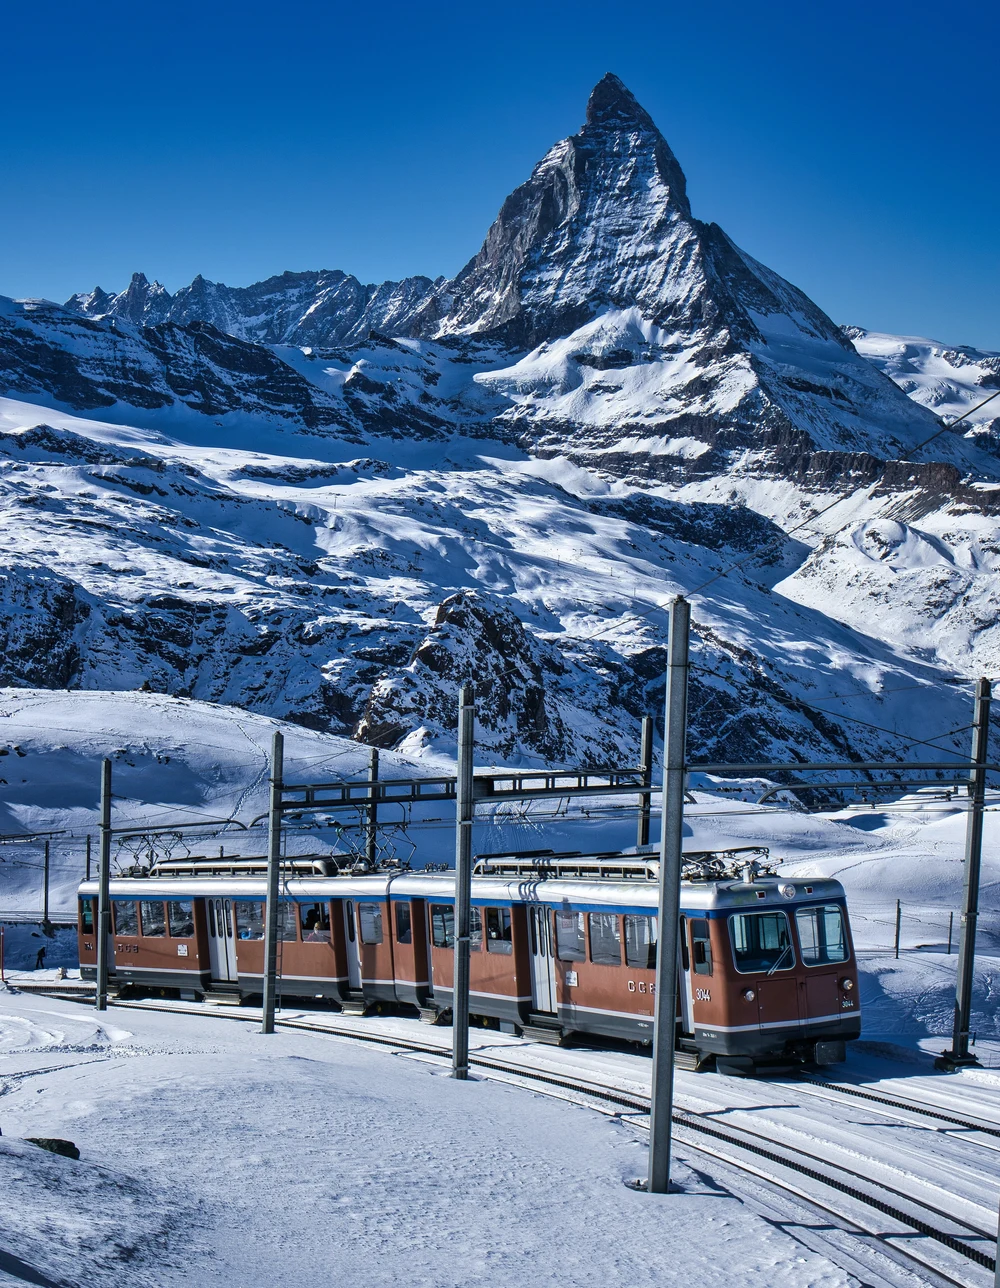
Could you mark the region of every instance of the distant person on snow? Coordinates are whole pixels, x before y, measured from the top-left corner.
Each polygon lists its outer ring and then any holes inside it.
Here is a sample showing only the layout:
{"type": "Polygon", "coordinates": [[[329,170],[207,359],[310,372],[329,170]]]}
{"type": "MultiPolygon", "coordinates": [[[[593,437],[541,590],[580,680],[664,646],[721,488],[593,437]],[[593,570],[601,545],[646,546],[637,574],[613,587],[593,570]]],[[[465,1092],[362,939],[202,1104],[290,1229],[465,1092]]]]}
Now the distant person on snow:
{"type": "Polygon", "coordinates": [[[36,960],[34,969],[39,970],[44,968],[44,964],[46,953],[46,947],[43,945],[39,950],[36,957],[36,960]]]}

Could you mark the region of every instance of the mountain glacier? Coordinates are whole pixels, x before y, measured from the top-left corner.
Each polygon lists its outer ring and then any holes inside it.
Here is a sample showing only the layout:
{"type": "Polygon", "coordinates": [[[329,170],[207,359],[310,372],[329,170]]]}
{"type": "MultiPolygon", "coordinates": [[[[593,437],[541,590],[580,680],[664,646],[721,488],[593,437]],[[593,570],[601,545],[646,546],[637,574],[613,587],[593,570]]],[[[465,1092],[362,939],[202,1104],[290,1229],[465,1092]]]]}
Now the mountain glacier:
{"type": "Polygon", "coordinates": [[[458,682],[477,682],[481,756],[505,763],[589,763],[634,757],[639,717],[660,706],[668,602],[680,590],[694,599],[693,751],[719,759],[895,755],[922,738],[965,751],[969,678],[996,668],[999,465],[988,407],[971,429],[943,430],[936,413],[965,411],[997,385],[997,356],[840,328],[803,294],[692,214],[681,166],[648,115],[615,76],[595,87],[581,131],[553,147],[503,205],[478,254],[454,277],[364,285],[342,272],[287,273],[244,289],[198,280],[173,295],[138,274],[121,295],[95,290],[65,303],[0,300],[0,524],[9,558],[0,578],[0,684],[41,688],[151,690],[250,709],[420,756],[450,753],[458,682]]]}

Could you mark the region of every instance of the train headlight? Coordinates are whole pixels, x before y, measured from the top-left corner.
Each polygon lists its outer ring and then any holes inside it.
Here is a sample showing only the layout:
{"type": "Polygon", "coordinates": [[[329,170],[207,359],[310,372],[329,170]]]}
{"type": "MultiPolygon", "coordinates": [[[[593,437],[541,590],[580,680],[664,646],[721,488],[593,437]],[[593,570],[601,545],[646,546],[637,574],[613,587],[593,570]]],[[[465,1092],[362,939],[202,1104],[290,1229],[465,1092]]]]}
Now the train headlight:
{"type": "Polygon", "coordinates": [[[756,996],[755,990],[751,988],[746,988],[743,992],[742,996],[746,1001],[751,1002],[755,1000],[756,996]]]}
{"type": "Polygon", "coordinates": [[[781,896],[787,899],[794,899],[797,893],[796,888],[793,884],[783,884],[778,887],[779,893],[781,896]]]}
{"type": "Polygon", "coordinates": [[[850,978],[845,977],[840,981],[840,985],[843,990],[848,992],[852,990],[854,986],[854,981],[850,978]]]}

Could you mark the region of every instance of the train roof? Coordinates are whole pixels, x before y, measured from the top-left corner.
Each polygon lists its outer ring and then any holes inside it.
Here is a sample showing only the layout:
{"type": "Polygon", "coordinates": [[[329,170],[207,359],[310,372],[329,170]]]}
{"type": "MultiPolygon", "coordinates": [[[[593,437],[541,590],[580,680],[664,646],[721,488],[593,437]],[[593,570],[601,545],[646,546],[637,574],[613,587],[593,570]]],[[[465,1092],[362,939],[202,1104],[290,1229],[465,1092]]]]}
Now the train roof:
{"type": "MultiPolygon", "coordinates": [[[[476,875],[473,879],[473,899],[475,903],[500,902],[538,903],[553,906],[595,907],[600,906],[656,910],[659,884],[653,876],[643,880],[604,877],[526,874],[519,876],[476,875]]],[[[844,899],[842,884],[830,878],[791,878],[756,874],[752,880],[718,879],[682,882],[680,902],[683,911],[782,906],[797,903],[844,899]]],[[[454,872],[392,872],[353,875],[292,877],[282,880],[282,896],[297,900],[350,898],[414,898],[451,900],[454,896],[454,872]]],[[[265,876],[155,875],[112,878],[111,896],[166,900],[197,896],[263,900],[266,896],[265,876]]],[[[97,881],[82,882],[78,893],[83,896],[98,894],[97,881]]]]}

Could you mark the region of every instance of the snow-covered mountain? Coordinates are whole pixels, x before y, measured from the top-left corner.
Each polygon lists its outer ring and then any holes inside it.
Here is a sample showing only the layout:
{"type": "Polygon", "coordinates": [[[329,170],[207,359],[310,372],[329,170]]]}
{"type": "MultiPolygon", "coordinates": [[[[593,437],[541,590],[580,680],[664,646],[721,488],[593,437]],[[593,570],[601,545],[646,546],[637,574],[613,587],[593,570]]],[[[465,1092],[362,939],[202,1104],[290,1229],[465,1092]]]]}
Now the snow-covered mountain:
{"type": "MultiPolygon", "coordinates": [[[[555,145],[504,204],[480,251],[455,278],[364,286],[342,273],[293,273],[239,290],[199,280],[174,296],[138,276],[121,296],[96,291],[67,302],[3,301],[0,317],[0,530],[10,558],[0,576],[0,683],[44,688],[147,689],[239,707],[420,755],[451,750],[456,684],[470,676],[480,689],[479,735],[482,758],[515,763],[606,761],[633,757],[639,717],[660,707],[668,601],[680,589],[695,598],[697,668],[692,693],[693,746],[717,758],[896,754],[916,738],[966,725],[967,690],[948,682],[995,669],[1000,467],[988,436],[943,432],[934,414],[878,369],[810,299],[692,214],[680,165],[652,121],[615,76],[595,87],[581,131],[555,145]]],[[[946,734],[943,744],[964,750],[965,735],[946,734]]]]}
{"type": "Polygon", "coordinates": [[[972,427],[978,440],[988,443],[992,451],[1000,441],[1000,398],[977,411],[977,407],[1000,389],[1000,353],[978,349],[964,345],[951,345],[920,337],[891,335],[850,326],[843,329],[858,351],[887,375],[914,400],[948,422],[973,414],[966,420],[965,429],[972,427]]]}
{"type": "MultiPolygon", "coordinates": [[[[756,471],[784,475],[789,457],[820,450],[899,457],[935,430],[936,424],[861,358],[843,332],[802,292],[736,247],[719,227],[693,218],[681,168],[658,128],[618,78],[609,74],[594,88],[581,131],[555,145],[503,205],[478,254],[451,280],[416,279],[365,286],[339,272],[287,274],[238,290],[199,279],[173,296],[138,273],[120,296],[97,290],[68,300],[66,309],[97,320],[124,320],[153,330],[142,333],[162,364],[186,362],[192,341],[168,338],[165,325],[201,323],[246,341],[321,349],[391,336],[444,343],[472,369],[467,373],[501,399],[490,410],[493,425],[540,454],[571,451],[608,471],[653,478],[707,476],[749,455],[756,471]]],[[[433,389],[420,392],[428,409],[438,400],[433,389]]],[[[310,395],[303,404],[303,423],[314,417],[310,395]]],[[[949,443],[944,458],[965,457],[949,443]]],[[[246,357],[255,371],[264,360],[246,357]]]]}

